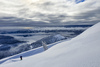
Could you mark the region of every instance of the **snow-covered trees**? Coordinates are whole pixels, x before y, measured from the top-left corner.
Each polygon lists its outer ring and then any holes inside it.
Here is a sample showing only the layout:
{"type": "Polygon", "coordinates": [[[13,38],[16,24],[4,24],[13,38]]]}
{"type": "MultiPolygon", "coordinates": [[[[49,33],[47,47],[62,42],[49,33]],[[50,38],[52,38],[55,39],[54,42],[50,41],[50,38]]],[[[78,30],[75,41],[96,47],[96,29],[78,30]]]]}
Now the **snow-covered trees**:
{"type": "Polygon", "coordinates": [[[45,42],[42,41],[42,45],[44,49],[45,50],[49,49],[48,48],[45,42]]]}

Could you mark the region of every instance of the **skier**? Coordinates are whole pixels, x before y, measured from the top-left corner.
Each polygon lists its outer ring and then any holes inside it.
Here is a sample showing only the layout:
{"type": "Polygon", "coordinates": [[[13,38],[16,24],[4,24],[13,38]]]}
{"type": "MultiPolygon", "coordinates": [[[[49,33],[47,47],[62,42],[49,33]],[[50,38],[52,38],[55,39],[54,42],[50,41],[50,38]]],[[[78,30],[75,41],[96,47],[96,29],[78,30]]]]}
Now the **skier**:
{"type": "Polygon", "coordinates": [[[20,56],[20,60],[22,60],[22,56],[20,56]]]}

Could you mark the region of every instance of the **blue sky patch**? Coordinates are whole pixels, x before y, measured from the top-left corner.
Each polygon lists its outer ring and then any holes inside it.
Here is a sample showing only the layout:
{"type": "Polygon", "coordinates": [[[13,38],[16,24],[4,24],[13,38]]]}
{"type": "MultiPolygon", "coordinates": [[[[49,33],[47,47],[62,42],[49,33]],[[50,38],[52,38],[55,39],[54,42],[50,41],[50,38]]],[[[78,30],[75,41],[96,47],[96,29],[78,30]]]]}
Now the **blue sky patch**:
{"type": "Polygon", "coordinates": [[[75,1],[77,4],[85,1],[86,0],[75,0],[75,1]]]}

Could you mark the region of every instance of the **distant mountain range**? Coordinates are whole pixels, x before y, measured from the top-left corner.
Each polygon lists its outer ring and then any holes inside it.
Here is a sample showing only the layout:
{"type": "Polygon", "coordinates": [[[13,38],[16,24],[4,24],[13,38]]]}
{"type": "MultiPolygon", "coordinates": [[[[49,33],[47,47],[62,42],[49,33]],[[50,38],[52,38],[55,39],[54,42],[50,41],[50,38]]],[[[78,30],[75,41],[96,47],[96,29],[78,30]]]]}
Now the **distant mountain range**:
{"type": "Polygon", "coordinates": [[[26,42],[17,40],[13,37],[9,36],[0,35],[0,59],[5,57],[9,56],[20,53],[24,51],[25,51],[36,48],[42,46],[42,41],[44,41],[48,44],[50,44],[61,40],[65,39],[65,37],[59,34],[58,35],[54,35],[46,37],[31,44],[26,44],[24,43],[26,42]]]}
{"type": "Polygon", "coordinates": [[[42,41],[46,43],[48,45],[58,41],[72,38],[78,35],[91,26],[92,25],[56,25],[58,26],[52,25],[54,26],[48,25],[48,27],[44,26],[43,28],[43,26],[39,27],[19,27],[21,28],[13,27],[1,27],[0,30],[0,59],[4,58],[5,57],[14,55],[28,50],[36,48],[42,46],[42,41]]]}

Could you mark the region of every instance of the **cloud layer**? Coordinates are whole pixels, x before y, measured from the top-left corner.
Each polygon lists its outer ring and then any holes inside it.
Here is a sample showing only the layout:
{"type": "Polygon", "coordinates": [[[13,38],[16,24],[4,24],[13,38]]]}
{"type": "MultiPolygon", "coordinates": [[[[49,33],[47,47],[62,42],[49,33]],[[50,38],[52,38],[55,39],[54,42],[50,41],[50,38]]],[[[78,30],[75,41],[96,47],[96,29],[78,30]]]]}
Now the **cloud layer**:
{"type": "Polygon", "coordinates": [[[0,21],[7,23],[6,22],[6,20],[9,20],[9,22],[11,21],[12,23],[16,21],[16,23],[19,22],[24,22],[24,24],[26,20],[26,22],[34,21],[33,24],[34,22],[38,23],[42,22],[43,23],[51,23],[56,24],[60,23],[67,24],[82,24],[80,23],[85,24],[93,24],[98,22],[100,21],[99,17],[100,19],[100,1],[98,0],[92,0],[94,1],[88,0],[8,0],[10,1],[6,0],[0,0],[0,18],[1,16],[0,21]],[[17,20],[13,20],[12,20],[11,16],[12,17],[15,17],[13,18],[17,20]],[[21,20],[21,21],[17,19],[20,18],[21,20]],[[11,17],[7,19],[6,17],[11,17]],[[24,21],[22,21],[23,19],[24,21]]]}

